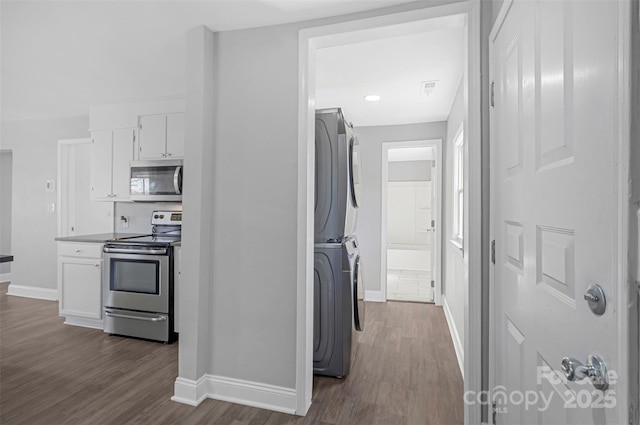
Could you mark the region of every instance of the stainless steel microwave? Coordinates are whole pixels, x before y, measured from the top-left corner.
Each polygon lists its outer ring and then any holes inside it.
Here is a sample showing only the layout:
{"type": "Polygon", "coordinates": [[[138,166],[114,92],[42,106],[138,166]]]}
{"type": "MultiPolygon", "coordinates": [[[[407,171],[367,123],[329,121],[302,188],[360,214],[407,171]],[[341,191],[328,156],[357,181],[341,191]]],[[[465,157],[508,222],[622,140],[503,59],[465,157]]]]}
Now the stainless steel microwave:
{"type": "Polygon", "coordinates": [[[134,201],[163,202],[182,202],[183,160],[151,160],[149,161],[134,161],[130,162],[130,199],[134,201]]]}

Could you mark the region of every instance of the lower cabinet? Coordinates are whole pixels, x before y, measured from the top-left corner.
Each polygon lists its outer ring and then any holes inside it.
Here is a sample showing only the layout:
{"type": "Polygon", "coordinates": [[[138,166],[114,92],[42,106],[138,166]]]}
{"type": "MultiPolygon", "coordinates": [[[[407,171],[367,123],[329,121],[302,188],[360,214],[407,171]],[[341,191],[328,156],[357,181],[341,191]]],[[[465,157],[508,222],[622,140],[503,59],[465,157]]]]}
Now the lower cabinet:
{"type": "Polygon", "coordinates": [[[65,317],[65,323],[75,325],[102,329],[102,244],[58,242],[58,276],[59,314],[65,317]]]}

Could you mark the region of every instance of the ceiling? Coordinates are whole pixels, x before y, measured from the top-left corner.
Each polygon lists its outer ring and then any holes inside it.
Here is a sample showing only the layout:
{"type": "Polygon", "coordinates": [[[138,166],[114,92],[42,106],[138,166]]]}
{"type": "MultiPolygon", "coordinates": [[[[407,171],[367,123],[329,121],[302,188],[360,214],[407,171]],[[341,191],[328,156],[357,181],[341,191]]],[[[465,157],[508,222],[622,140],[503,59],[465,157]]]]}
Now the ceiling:
{"type": "Polygon", "coordinates": [[[200,24],[220,31],[280,24],[346,14],[412,2],[407,0],[286,0],[251,0],[161,1],[134,0],[128,1],[53,1],[4,1],[0,2],[1,102],[1,120],[48,118],[86,115],[90,104],[116,102],[181,95],[185,92],[185,33],[200,24]]]}
{"type": "MultiPolygon", "coordinates": [[[[425,21],[424,31],[409,34],[334,47],[323,48],[317,51],[316,67],[316,106],[320,108],[341,106],[346,116],[355,126],[367,126],[418,123],[443,121],[447,119],[462,76],[463,64],[464,19],[461,15],[425,21]],[[429,96],[421,92],[421,82],[435,82],[435,86],[429,96]],[[381,99],[377,102],[367,102],[363,97],[370,94],[380,95],[381,99]]],[[[398,33],[407,33],[399,26],[398,33]]]]}

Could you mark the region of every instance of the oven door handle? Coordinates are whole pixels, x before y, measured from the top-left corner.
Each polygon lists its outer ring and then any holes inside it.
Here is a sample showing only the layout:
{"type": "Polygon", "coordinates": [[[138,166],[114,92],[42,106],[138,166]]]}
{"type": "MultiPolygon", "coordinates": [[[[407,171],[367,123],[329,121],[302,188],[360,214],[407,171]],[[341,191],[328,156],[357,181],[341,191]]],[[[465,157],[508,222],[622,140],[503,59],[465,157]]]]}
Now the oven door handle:
{"type": "Polygon", "coordinates": [[[167,316],[145,317],[128,315],[124,314],[115,313],[105,310],[104,312],[106,316],[113,317],[124,318],[129,319],[140,320],[144,321],[157,322],[167,320],[167,316]]]}
{"type": "Polygon", "coordinates": [[[154,255],[167,255],[167,249],[165,248],[135,249],[117,248],[104,246],[103,251],[105,253],[114,253],[131,254],[154,255]]]}

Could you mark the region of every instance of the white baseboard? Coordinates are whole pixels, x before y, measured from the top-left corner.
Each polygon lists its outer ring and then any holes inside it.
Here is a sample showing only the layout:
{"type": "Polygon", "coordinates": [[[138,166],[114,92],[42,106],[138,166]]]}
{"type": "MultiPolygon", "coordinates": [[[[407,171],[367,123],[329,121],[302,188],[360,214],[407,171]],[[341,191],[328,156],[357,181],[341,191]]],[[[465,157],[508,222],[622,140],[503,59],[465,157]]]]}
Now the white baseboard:
{"type": "Polygon", "coordinates": [[[11,282],[8,287],[8,295],[18,296],[22,297],[39,299],[53,301],[57,301],[58,297],[58,293],[56,289],[43,288],[39,287],[23,285],[18,285],[11,282]]]}
{"type": "Polygon", "coordinates": [[[449,307],[445,295],[442,298],[442,304],[444,312],[448,325],[452,339],[461,374],[464,380],[464,347],[454,321],[449,307]]]}
{"type": "Polygon", "coordinates": [[[5,274],[0,274],[0,283],[9,282],[11,281],[11,273],[3,273],[5,274]]]}
{"type": "Polygon", "coordinates": [[[199,405],[204,399],[209,398],[290,414],[296,414],[296,391],[293,389],[207,374],[195,381],[178,377],[175,383],[173,401],[194,406],[199,405]]]}
{"type": "Polygon", "coordinates": [[[385,297],[383,292],[378,290],[365,290],[365,301],[370,302],[384,302],[386,301],[386,297],[385,297]]]}
{"type": "Polygon", "coordinates": [[[208,382],[208,375],[203,375],[197,382],[186,378],[177,377],[174,386],[174,395],[170,400],[193,406],[197,406],[208,397],[207,388],[208,382]]]}

